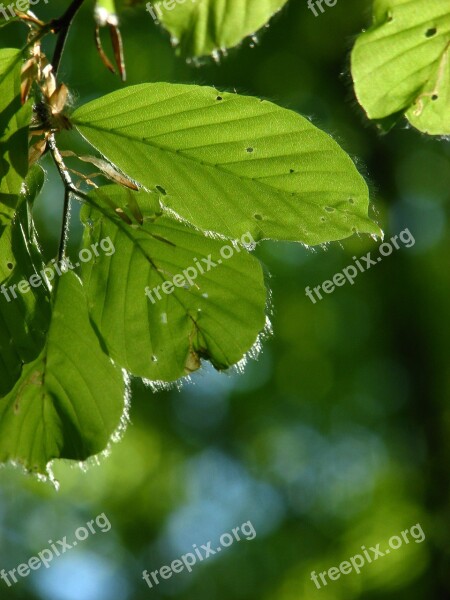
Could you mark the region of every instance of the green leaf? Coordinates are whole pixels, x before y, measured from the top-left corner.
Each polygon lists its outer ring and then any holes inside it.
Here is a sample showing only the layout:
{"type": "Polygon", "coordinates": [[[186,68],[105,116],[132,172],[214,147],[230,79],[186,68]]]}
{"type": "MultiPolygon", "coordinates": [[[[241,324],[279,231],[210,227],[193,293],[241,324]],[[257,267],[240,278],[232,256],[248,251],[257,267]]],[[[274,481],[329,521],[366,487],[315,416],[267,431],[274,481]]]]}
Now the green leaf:
{"type": "Polygon", "coordinates": [[[404,112],[412,125],[421,131],[433,135],[450,135],[450,6],[448,0],[374,0],[374,25],[359,37],[352,52],[352,71],[357,98],[370,119],[382,119],[400,111],[404,112]]]}
{"type": "Polygon", "coordinates": [[[20,190],[28,169],[28,127],[31,117],[31,103],[21,106],[20,91],[21,52],[14,49],[2,49],[0,53],[0,233],[6,222],[12,218],[16,207],[20,190]]]}
{"type": "Polygon", "coordinates": [[[192,56],[201,56],[211,54],[217,51],[236,46],[247,36],[253,35],[261,28],[286,4],[288,0],[184,0],[183,4],[180,0],[171,0],[164,2],[151,2],[147,4],[147,10],[155,20],[160,21],[171,34],[173,42],[180,45],[181,50],[185,53],[192,56]]]}
{"type": "Polygon", "coordinates": [[[368,217],[368,188],[350,158],[333,139],[315,127],[306,119],[293,112],[256,98],[217,92],[214,88],[158,83],[129,87],[88,103],[75,111],[72,121],[85,138],[120,169],[148,189],[161,191],[163,204],[202,230],[210,230],[236,239],[249,231],[256,240],[268,238],[297,241],[312,245],[348,237],[355,231],[380,235],[380,230],[368,217]]]}
{"type": "Polygon", "coordinates": [[[50,317],[49,289],[42,283],[37,287],[31,286],[28,292],[22,294],[17,287],[44,269],[44,261],[40,251],[31,215],[32,203],[43,184],[43,170],[35,165],[30,171],[19,200],[19,207],[13,219],[5,228],[0,236],[0,397],[9,392],[20,376],[24,364],[35,359],[44,345],[50,317]]]}
{"type": "Polygon", "coordinates": [[[26,177],[22,190],[24,197],[26,201],[32,204],[42,190],[45,182],[45,171],[39,165],[35,164],[30,169],[26,177]]]}
{"type": "MultiPolygon", "coordinates": [[[[220,250],[226,242],[205,236],[196,230],[163,214],[156,194],[126,190],[117,186],[106,186],[89,194],[91,203],[83,208],[82,219],[85,224],[84,248],[110,239],[116,252],[107,257],[100,249],[98,258],[83,265],[83,278],[89,303],[91,318],[104,339],[107,350],[115,361],[135,375],[153,380],[171,381],[200,368],[200,358],[208,359],[218,369],[225,369],[241,360],[252,347],[265,326],[266,289],[260,263],[243,248],[236,245],[230,259],[221,258],[220,250]],[[187,269],[197,270],[197,276],[189,286],[186,276],[179,278],[171,293],[163,293],[161,285],[187,269]],[[204,262],[209,254],[216,266],[204,262]],[[152,293],[147,298],[146,287],[152,293]],[[198,264],[205,268],[203,275],[198,264]]],[[[111,242],[102,242],[109,248],[111,242]]]]}
{"type": "Polygon", "coordinates": [[[124,409],[124,397],[125,387],[121,370],[113,364],[103,351],[89,320],[86,301],[81,284],[74,273],[68,272],[56,283],[52,318],[45,347],[36,360],[24,366],[22,376],[10,393],[0,401],[0,461],[5,462],[10,460],[23,465],[27,470],[44,474],[50,461],[56,458],[65,458],[81,461],[104,450],[114,431],[119,425],[124,409]]]}

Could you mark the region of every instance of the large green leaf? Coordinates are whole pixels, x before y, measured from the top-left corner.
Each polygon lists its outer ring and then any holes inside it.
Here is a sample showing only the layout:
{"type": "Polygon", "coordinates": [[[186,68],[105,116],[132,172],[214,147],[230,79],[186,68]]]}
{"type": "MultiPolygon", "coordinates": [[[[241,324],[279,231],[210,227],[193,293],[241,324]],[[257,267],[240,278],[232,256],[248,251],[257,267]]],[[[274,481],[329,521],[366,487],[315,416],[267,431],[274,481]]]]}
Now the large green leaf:
{"type": "Polygon", "coordinates": [[[104,353],[89,320],[86,299],[81,285],[75,274],[68,272],[56,283],[52,318],[45,347],[36,360],[24,366],[22,376],[10,393],[0,401],[0,462],[11,460],[22,465],[29,471],[45,474],[49,461],[55,458],[82,460],[105,449],[113,432],[119,425],[124,409],[124,380],[120,369],[114,365],[104,353]]]}
{"type": "Polygon", "coordinates": [[[20,89],[21,54],[19,50],[11,49],[2,49],[0,53],[0,234],[5,223],[13,216],[22,184],[28,170],[28,127],[31,116],[31,104],[21,106],[20,89]]]}
{"type": "Polygon", "coordinates": [[[252,348],[265,325],[266,292],[261,264],[243,248],[235,246],[233,256],[226,260],[219,253],[225,242],[205,236],[200,232],[163,214],[156,194],[129,191],[116,186],[107,186],[90,193],[91,204],[83,209],[82,218],[86,225],[84,240],[85,249],[110,238],[116,253],[107,256],[99,250],[99,257],[83,265],[83,276],[92,319],[104,339],[108,351],[115,361],[135,375],[153,380],[172,381],[200,367],[200,358],[209,359],[217,369],[224,369],[238,362],[252,348]],[[175,285],[171,293],[166,294],[160,289],[147,298],[145,288],[151,290],[181,274],[186,269],[197,270],[197,278],[189,285],[186,277],[176,279],[182,287],[175,285]],[[216,266],[204,262],[210,254],[216,266]],[[203,275],[198,264],[205,268],[203,275]]]}
{"type": "Polygon", "coordinates": [[[256,240],[270,238],[303,242],[312,245],[348,237],[355,231],[379,234],[380,230],[368,217],[368,188],[350,158],[333,139],[315,127],[306,119],[293,112],[256,98],[217,92],[214,88],[159,83],[134,86],[112,93],[81,107],[73,113],[72,121],[85,138],[120,169],[150,190],[160,190],[164,204],[195,226],[235,238],[249,231],[256,240]]]}
{"type": "Polygon", "coordinates": [[[196,56],[208,55],[220,50],[236,46],[247,36],[254,34],[268,22],[274,14],[286,4],[288,0],[170,0],[166,2],[151,2],[147,4],[147,11],[157,20],[163,23],[170,33],[175,44],[180,44],[181,50],[189,55],[196,56]]]}
{"type": "Polygon", "coordinates": [[[23,192],[19,198],[19,206],[12,221],[7,224],[0,236],[0,397],[7,393],[19,378],[24,363],[34,360],[40,352],[44,344],[50,316],[49,289],[42,283],[36,287],[30,286],[30,290],[22,295],[17,287],[37,274],[44,268],[44,262],[39,247],[31,215],[32,203],[43,184],[43,170],[36,166],[30,171],[23,187],[23,192]]]}
{"type": "Polygon", "coordinates": [[[381,119],[401,111],[405,112],[410,122],[421,131],[434,135],[450,135],[450,4],[448,0],[374,0],[374,25],[358,38],[352,53],[352,71],[356,93],[359,101],[371,119],[381,119]]]}

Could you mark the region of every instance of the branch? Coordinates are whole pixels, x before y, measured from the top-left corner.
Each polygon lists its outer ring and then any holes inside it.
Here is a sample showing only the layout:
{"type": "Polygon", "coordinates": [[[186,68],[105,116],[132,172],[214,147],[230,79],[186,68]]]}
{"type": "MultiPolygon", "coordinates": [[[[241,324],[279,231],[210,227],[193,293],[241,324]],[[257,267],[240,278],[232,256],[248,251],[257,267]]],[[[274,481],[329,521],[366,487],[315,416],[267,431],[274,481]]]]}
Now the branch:
{"type": "Polygon", "coordinates": [[[48,143],[53,160],[57,168],[64,185],[65,190],[63,211],[62,226],[61,234],[58,253],[58,260],[61,261],[65,258],[70,224],[70,198],[72,193],[76,190],[68,170],[65,165],[62,157],[56,144],[54,134],[51,134],[48,139],[48,143]]]}
{"type": "Polygon", "coordinates": [[[56,78],[58,72],[67,37],[73,21],[84,0],[73,0],[69,7],[63,15],[52,23],[52,29],[58,36],[52,61],[53,71],[56,78]]]}

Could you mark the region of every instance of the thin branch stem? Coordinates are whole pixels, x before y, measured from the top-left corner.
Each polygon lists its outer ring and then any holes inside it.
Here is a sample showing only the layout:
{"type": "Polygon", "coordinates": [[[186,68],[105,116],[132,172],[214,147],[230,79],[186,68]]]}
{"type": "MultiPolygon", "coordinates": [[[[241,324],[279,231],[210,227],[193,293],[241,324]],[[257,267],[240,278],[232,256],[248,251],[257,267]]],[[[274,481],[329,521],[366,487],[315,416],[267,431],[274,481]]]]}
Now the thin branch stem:
{"type": "Polygon", "coordinates": [[[57,76],[62,56],[69,31],[73,21],[84,0],[73,0],[72,2],[64,14],[58,19],[53,22],[52,29],[58,36],[52,61],[53,70],[55,77],[57,76]]]}
{"type": "Polygon", "coordinates": [[[71,201],[70,203],[71,189],[65,188],[64,198],[63,215],[63,220],[60,239],[58,254],[58,261],[61,262],[65,257],[66,255],[68,236],[69,238],[70,217],[71,201]]]}
{"type": "Polygon", "coordinates": [[[73,184],[70,174],[56,145],[54,134],[51,134],[48,139],[48,143],[53,160],[63,182],[65,190],[64,199],[63,213],[61,234],[58,253],[58,261],[65,259],[70,222],[71,195],[76,188],[73,184]]]}
{"type": "MultiPolygon", "coordinates": [[[[70,223],[71,194],[75,187],[61,155],[56,145],[54,134],[51,134],[48,141],[50,150],[54,161],[65,187],[62,224],[60,241],[58,252],[58,261],[64,260],[66,254],[70,223]]],[[[58,36],[52,60],[52,64],[54,76],[57,77],[58,72],[68,34],[73,21],[77,13],[85,0],[73,0],[64,14],[58,19],[51,23],[52,31],[58,36]]]]}

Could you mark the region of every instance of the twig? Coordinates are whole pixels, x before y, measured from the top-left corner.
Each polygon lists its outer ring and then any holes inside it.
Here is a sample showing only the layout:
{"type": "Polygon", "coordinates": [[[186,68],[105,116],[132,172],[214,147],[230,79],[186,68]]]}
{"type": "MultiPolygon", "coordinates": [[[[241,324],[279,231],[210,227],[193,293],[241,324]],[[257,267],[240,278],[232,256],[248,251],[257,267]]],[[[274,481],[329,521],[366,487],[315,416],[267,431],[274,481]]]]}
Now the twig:
{"type": "Polygon", "coordinates": [[[70,210],[71,204],[70,199],[71,195],[76,189],[73,183],[69,172],[58,149],[55,141],[54,134],[51,134],[48,139],[48,143],[53,160],[63,182],[65,190],[64,199],[63,213],[61,234],[58,252],[58,260],[61,261],[65,258],[66,253],[70,222],[70,210]]]}
{"type": "Polygon", "coordinates": [[[52,61],[53,70],[55,77],[57,76],[64,48],[69,31],[73,21],[84,0],[73,0],[65,13],[58,19],[52,22],[52,29],[58,36],[52,61]]]}
{"type": "MultiPolygon", "coordinates": [[[[53,132],[48,138],[48,142],[51,154],[65,187],[62,225],[61,234],[58,252],[58,258],[60,261],[64,259],[66,254],[68,235],[69,235],[70,217],[71,194],[75,188],[70,175],[65,165],[62,157],[56,145],[53,132]]],[[[58,35],[52,60],[53,73],[56,78],[69,31],[73,21],[84,0],[73,0],[64,14],[59,18],[50,23],[52,32],[58,35]]]]}
{"type": "MultiPolygon", "coordinates": [[[[70,200],[71,192],[74,188],[73,182],[56,145],[54,134],[49,135],[49,146],[53,159],[63,181],[65,189],[64,198],[62,226],[58,254],[59,262],[65,258],[69,233],[70,221],[70,210],[71,204],[70,200]]],[[[73,0],[64,14],[58,19],[52,23],[52,30],[58,36],[52,61],[53,72],[55,77],[57,76],[62,56],[69,31],[73,21],[84,0],[73,0]]]]}

